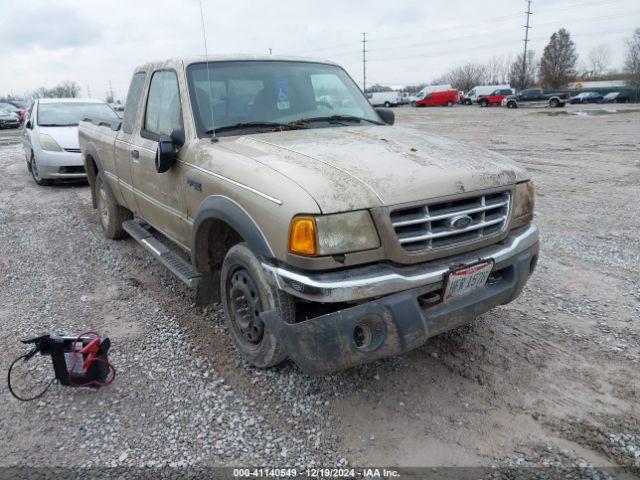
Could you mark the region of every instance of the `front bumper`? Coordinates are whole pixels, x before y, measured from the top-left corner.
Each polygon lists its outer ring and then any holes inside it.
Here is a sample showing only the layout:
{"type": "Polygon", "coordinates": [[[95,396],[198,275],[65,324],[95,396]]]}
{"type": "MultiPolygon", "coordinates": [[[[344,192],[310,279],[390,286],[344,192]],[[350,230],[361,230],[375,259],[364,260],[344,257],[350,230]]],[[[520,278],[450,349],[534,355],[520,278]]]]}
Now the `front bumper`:
{"type": "Polygon", "coordinates": [[[299,272],[267,263],[262,265],[269,282],[278,288],[296,297],[311,301],[328,303],[358,301],[390,294],[413,288],[429,286],[433,289],[440,288],[448,271],[452,266],[471,263],[480,259],[492,259],[497,266],[506,260],[538,243],[539,237],[538,229],[534,224],[513,231],[502,241],[496,244],[460,255],[432,261],[421,264],[401,267],[388,264],[377,264],[326,273],[315,273],[299,272]]]}
{"type": "MultiPolygon", "coordinates": [[[[506,257],[502,256],[497,257],[489,281],[485,286],[466,295],[446,302],[432,302],[435,292],[428,285],[393,294],[352,307],[294,324],[286,324],[274,310],[260,314],[268,330],[279,340],[289,357],[305,372],[313,374],[324,374],[406,352],[421,346],[431,337],[471,321],[478,316],[497,306],[508,303],[518,296],[535,268],[539,249],[536,229],[535,234],[536,241],[506,257]]],[[[439,279],[439,293],[444,287],[444,281],[439,279]]]]}
{"type": "Polygon", "coordinates": [[[81,153],[64,151],[60,152],[56,152],[42,150],[36,152],[38,171],[42,178],[51,179],[79,179],[86,178],[86,174],[84,171],[71,173],[67,173],[63,170],[70,168],[79,167],[85,168],[81,153]]]}

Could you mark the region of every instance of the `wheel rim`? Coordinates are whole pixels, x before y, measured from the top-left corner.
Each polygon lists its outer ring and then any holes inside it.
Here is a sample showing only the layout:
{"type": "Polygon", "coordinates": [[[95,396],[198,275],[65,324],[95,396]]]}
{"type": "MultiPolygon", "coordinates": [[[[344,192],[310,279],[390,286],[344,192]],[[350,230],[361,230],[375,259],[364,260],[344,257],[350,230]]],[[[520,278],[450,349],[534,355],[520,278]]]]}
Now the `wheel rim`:
{"type": "Polygon", "coordinates": [[[32,175],[35,181],[40,183],[41,179],[38,170],[35,156],[32,156],[31,161],[32,175]]]}
{"type": "Polygon", "coordinates": [[[101,183],[98,193],[98,208],[100,216],[101,225],[106,229],[109,223],[109,212],[107,206],[107,197],[105,189],[102,187],[101,183]]]}
{"type": "Polygon", "coordinates": [[[240,339],[247,347],[255,349],[259,346],[264,336],[264,324],[258,315],[263,311],[258,288],[248,271],[243,268],[237,268],[230,277],[228,284],[230,311],[230,315],[233,326],[240,339]]]}

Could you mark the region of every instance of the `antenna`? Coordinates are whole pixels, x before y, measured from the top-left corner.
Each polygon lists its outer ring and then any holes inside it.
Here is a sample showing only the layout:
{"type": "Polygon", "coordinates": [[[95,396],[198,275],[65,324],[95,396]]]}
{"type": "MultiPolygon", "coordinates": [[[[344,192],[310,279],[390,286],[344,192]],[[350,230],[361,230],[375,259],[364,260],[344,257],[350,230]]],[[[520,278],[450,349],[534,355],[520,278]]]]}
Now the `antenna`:
{"type": "Polygon", "coordinates": [[[366,62],[367,64],[366,55],[367,52],[366,47],[367,40],[366,37],[366,32],[362,32],[362,41],[361,41],[363,45],[362,52],[363,58],[362,56],[363,68],[363,93],[366,93],[366,62]]]}
{"type": "Polygon", "coordinates": [[[214,116],[213,99],[208,55],[206,33],[204,17],[203,13],[202,0],[199,0],[199,4],[200,8],[202,29],[203,34],[205,55],[207,74],[207,80],[210,99],[211,129],[212,133],[211,140],[212,143],[218,142],[218,138],[216,136],[214,120],[214,116]]]}

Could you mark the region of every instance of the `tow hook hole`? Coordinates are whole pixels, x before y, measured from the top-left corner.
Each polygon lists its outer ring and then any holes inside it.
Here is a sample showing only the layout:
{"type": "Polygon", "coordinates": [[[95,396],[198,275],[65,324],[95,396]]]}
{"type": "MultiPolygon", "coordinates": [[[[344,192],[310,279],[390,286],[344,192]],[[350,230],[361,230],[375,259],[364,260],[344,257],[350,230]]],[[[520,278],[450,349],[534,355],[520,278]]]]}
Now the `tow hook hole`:
{"type": "Polygon", "coordinates": [[[502,274],[501,270],[496,272],[492,272],[489,277],[487,281],[487,284],[492,285],[490,284],[494,284],[498,282],[502,279],[502,274]]]}
{"type": "Polygon", "coordinates": [[[535,255],[531,258],[530,265],[530,269],[529,274],[532,275],[537,265],[538,260],[538,256],[536,255],[535,255]]]}
{"type": "Polygon", "coordinates": [[[377,315],[370,314],[360,319],[353,329],[353,341],[356,348],[361,351],[366,352],[375,350],[383,344],[386,336],[386,325],[382,318],[377,315]]]}

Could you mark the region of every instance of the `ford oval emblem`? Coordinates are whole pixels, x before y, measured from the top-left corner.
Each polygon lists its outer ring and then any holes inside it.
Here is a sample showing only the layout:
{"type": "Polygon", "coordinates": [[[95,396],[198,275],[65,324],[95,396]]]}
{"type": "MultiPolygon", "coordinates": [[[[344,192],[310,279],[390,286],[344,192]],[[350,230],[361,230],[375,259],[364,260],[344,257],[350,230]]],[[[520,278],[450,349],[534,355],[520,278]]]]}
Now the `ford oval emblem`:
{"type": "Polygon", "coordinates": [[[449,227],[453,229],[459,230],[467,228],[472,222],[472,218],[468,215],[457,215],[449,219],[449,227]]]}

